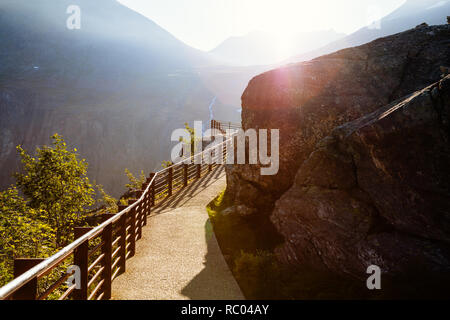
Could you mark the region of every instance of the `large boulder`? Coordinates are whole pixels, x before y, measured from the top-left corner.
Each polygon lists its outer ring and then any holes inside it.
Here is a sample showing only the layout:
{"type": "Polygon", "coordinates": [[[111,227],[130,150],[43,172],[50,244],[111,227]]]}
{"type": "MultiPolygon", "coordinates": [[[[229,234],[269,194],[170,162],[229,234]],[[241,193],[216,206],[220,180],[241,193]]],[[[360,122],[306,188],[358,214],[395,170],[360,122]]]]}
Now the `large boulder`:
{"type": "Polygon", "coordinates": [[[277,201],[271,219],[277,229],[285,238],[285,242],[278,252],[279,257],[285,262],[296,265],[307,264],[360,278],[367,277],[366,270],[369,265],[377,265],[386,273],[394,276],[410,272],[421,272],[420,275],[442,272],[450,273],[450,75],[443,80],[365,116],[337,128],[327,137],[321,140],[303,163],[297,173],[292,187],[277,201]]]}
{"type": "Polygon", "coordinates": [[[440,66],[450,66],[450,25],[422,27],[377,40],[363,46],[347,49],[306,62],[291,65],[259,75],[251,80],[242,97],[242,124],[245,129],[280,129],[280,170],[276,176],[261,176],[259,165],[236,165],[227,167],[228,194],[234,198],[235,203],[257,208],[257,212],[271,213],[275,201],[292,186],[296,172],[311,153],[318,142],[330,134],[335,127],[359,118],[380,108],[406,95],[421,89],[440,79],[440,66]]]}

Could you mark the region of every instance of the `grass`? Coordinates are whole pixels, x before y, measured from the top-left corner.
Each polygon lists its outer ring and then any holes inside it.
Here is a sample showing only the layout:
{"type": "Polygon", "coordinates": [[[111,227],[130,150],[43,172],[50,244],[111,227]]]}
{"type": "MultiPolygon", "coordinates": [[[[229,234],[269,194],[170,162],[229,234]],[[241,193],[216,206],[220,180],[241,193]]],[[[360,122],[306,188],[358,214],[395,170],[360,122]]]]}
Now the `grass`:
{"type": "Polygon", "coordinates": [[[310,269],[306,267],[294,269],[291,267],[280,264],[277,260],[274,253],[275,248],[283,243],[283,239],[276,231],[266,214],[262,214],[244,218],[233,214],[225,215],[220,213],[233,204],[224,190],[207,207],[211,222],[223,254],[236,280],[247,299],[269,300],[286,299],[306,300],[315,299],[343,299],[362,298],[360,290],[366,284],[338,277],[329,273],[310,269]]]}
{"type": "Polygon", "coordinates": [[[233,214],[227,215],[220,214],[222,211],[232,205],[231,201],[224,191],[217,196],[207,207],[208,214],[213,225],[216,236],[219,240],[222,251],[226,259],[235,258],[240,255],[241,251],[248,252],[254,252],[268,250],[272,250],[278,245],[282,243],[283,239],[277,232],[266,216],[242,217],[233,214]]]}
{"type": "Polygon", "coordinates": [[[233,214],[223,215],[222,211],[233,204],[224,190],[207,207],[212,225],[223,254],[231,270],[243,293],[247,299],[270,300],[284,299],[307,300],[365,299],[369,300],[388,299],[435,299],[450,298],[450,294],[447,286],[450,282],[450,273],[442,273],[430,275],[418,270],[405,271],[404,275],[391,278],[386,275],[382,276],[382,290],[367,290],[365,279],[356,279],[338,276],[329,272],[313,269],[303,266],[295,268],[280,264],[277,260],[274,251],[277,246],[283,244],[283,239],[279,236],[268,218],[267,214],[261,213],[251,217],[241,217],[233,214]]]}

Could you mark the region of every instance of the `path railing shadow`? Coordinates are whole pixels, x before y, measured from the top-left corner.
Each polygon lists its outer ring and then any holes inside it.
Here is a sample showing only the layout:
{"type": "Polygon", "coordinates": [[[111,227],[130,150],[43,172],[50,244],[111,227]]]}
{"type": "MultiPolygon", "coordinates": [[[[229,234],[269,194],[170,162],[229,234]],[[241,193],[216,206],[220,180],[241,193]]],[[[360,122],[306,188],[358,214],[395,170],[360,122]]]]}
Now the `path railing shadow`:
{"type": "Polygon", "coordinates": [[[208,219],[204,226],[205,234],[205,241],[207,245],[207,252],[204,258],[204,268],[182,289],[181,293],[190,299],[195,300],[228,300],[245,299],[238,285],[230,271],[221,250],[215,237],[213,227],[209,219],[208,219]],[[229,276],[218,276],[218,273],[222,275],[226,274],[229,276]],[[229,280],[233,278],[233,282],[229,280]]]}
{"type": "Polygon", "coordinates": [[[209,173],[196,180],[187,186],[181,189],[172,196],[165,198],[158,203],[156,205],[152,210],[151,216],[157,215],[184,205],[192,198],[201,192],[213,183],[218,179],[222,178],[225,174],[225,170],[224,166],[217,166],[209,173]]]}

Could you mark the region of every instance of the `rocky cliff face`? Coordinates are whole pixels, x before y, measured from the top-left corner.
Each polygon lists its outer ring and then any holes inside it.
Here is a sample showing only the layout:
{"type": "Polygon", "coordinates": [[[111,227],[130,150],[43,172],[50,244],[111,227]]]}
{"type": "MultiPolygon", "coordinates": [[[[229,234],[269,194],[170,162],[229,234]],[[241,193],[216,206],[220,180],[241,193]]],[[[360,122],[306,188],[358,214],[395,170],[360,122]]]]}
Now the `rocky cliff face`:
{"type": "Polygon", "coordinates": [[[290,263],[307,263],[364,278],[367,267],[373,264],[377,265],[385,272],[393,275],[410,271],[450,271],[450,76],[442,81],[415,93],[403,100],[389,105],[359,119],[336,128],[331,135],[320,141],[298,170],[293,185],[276,203],[271,219],[287,241],[279,252],[281,258],[290,263]]]}
{"type": "Polygon", "coordinates": [[[259,176],[259,166],[242,165],[227,168],[228,192],[236,203],[255,208],[262,214],[267,213],[285,240],[285,244],[279,251],[280,258],[293,264],[304,263],[363,278],[368,264],[378,264],[384,271],[404,271],[409,264],[429,270],[442,270],[449,267],[449,216],[450,205],[449,164],[449,128],[448,79],[432,86],[427,87],[441,78],[440,66],[450,66],[450,25],[430,27],[423,26],[358,47],[347,49],[303,63],[291,65],[255,77],[249,84],[242,98],[243,107],[242,120],[244,128],[280,128],[280,172],[275,176],[259,176]]]}
{"type": "Polygon", "coordinates": [[[359,118],[410,93],[423,88],[440,79],[440,66],[450,65],[450,26],[422,27],[372,42],[362,46],[343,50],[308,62],[290,65],[283,68],[267,72],[252,79],[242,97],[242,124],[244,129],[255,128],[280,129],[280,172],[275,176],[260,177],[258,166],[235,166],[229,169],[229,190],[235,197],[236,201],[257,207],[261,205],[260,197],[267,198],[261,206],[266,207],[277,199],[292,186],[295,174],[303,162],[313,150],[314,146],[337,126],[359,118]]]}

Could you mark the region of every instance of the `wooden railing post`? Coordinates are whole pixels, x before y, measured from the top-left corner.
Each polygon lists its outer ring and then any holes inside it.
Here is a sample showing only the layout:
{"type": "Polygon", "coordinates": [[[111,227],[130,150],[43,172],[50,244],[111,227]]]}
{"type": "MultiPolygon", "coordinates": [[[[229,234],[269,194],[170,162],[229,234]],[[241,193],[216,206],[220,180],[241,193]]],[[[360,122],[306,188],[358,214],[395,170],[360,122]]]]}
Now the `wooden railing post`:
{"type": "MultiPolygon", "coordinates": [[[[147,213],[145,219],[145,224],[147,221],[147,216],[150,216],[151,214],[151,212],[153,193],[152,185],[151,184],[148,192],[147,195],[147,213]]],[[[151,179],[154,177],[150,177],[152,178],[149,178],[149,184],[151,183],[151,179]]]]}
{"type": "MultiPolygon", "coordinates": [[[[150,208],[149,193],[146,193],[143,200],[142,205],[142,215],[141,217],[143,226],[147,225],[147,217],[150,213],[150,208]]],[[[141,193],[143,194],[147,188],[149,183],[150,182],[143,183],[141,193]]],[[[150,178],[147,178],[147,182],[149,179],[150,178]]]]}
{"type": "MultiPolygon", "coordinates": [[[[80,267],[80,282],[81,288],[74,290],[73,296],[75,300],[88,300],[88,269],[89,263],[88,259],[89,247],[89,241],[87,240],[75,249],[74,256],[74,265],[80,267]]],[[[94,228],[74,227],[74,233],[75,239],[79,238],[94,228]]]]}
{"type": "Polygon", "coordinates": [[[147,193],[144,198],[144,205],[143,222],[143,226],[146,226],[147,224],[147,216],[151,215],[150,214],[151,207],[150,204],[150,198],[149,193],[147,193]]]}
{"type": "MultiPolygon", "coordinates": [[[[36,300],[38,292],[38,281],[37,277],[36,277],[23,286],[14,293],[12,297],[13,300],[36,300]]],[[[19,258],[14,260],[14,278],[16,278],[35,266],[45,260],[43,259],[25,259],[19,258]]]]}
{"type": "MultiPolygon", "coordinates": [[[[102,232],[102,242],[104,243],[102,247],[102,253],[104,256],[102,266],[104,268],[102,276],[104,281],[103,288],[103,300],[108,300],[111,298],[112,272],[112,248],[113,226],[111,222],[102,232]]],[[[114,216],[114,214],[104,214],[102,217],[104,221],[108,220],[114,216]]]]}
{"type": "Polygon", "coordinates": [[[200,164],[197,164],[197,179],[200,179],[202,175],[202,166],[203,158],[201,154],[199,154],[200,156],[200,164]]]}
{"type": "Polygon", "coordinates": [[[168,170],[168,196],[172,196],[173,188],[173,167],[170,167],[168,170]]]}
{"type": "Polygon", "coordinates": [[[136,221],[137,227],[137,238],[138,240],[142,238],[142,234],[143,216],[144,212],[143,203],[141,203],[137,209],[136,221]]]}
{"type": "Polygon", "coordinates": [[[215,156],[215,151],[213,150],[212,149],[209,153],[209,159],[208,172],[211,172],[213,167],[213,160],[215,156]]]}
{"type": "Polygon", "coordinates": [[[183,186],[186,187],[187,187],[188,183],[188,173],[189,165],[185,163],[183,165],[183,186]]]}
{"type": "MultiPolygon", "coordinates": [[[[119,264],[120,270],[119,274],[125,273],[126,269],[126,238],[127,234],[126,230],[127,226],[126,221],[127,223],[127,215],[125,214],[120,217],[119,221],[120,229],[119,233],[120,239],[118,243],[120,247],[119,254],[121,260],[120,260],[119,264]]],[[[119,205],[119,212],[120,212],[127,208],[127,206],[121,205],[119,205]]]]}
{"type": "MultiPolygon", "coordinates": [[[[155,185],[153,182],[150,188],[150,195],[151,199],[150,200],[150,204],[152,207],[155,206],[155,185]]],[[[155,173],[151,173],[150,176],[150,182],[154,178],[156,174],[155,173]]]]}
{"type": "MultiPolygon", "coordinates": [[[[136,208],[134,208],[129,211],[130,221],[130,235],[129,242],[130,240],[130,245],[129,249],[130,253],[129,257],[133,257],[135,255],[136,239],[136,208]]],[[[135,203],[137,201],[133,199],[128,200],[128,202],[129,206],[135,203]]]]}
{"type": "Polygon", "coordinates": [[[226,142],[223,146],[222,157],[223,159],[222,160],[223,164],[227,164],[228,152],[228,147],[226,142]]]}
{"type": "MultiPolygon", "coordinates": [[[[136,221],[138,232],[138,239],[141,239],[142,237],[142,227],[144,218],[143,217],[145,214],[145,200],[141,202],[136,210],[136,221]]],[[[137,191],[136,192],[136,198],[139,199],[141,198],[144,192],[145,191],[139,190],[137,191]]]]}
{"type": "Polygon", "coordinates": [[[140,190],[136,190],[138,191],[135,191],[135,196],[137,200],[140,199],[140,198],[143,194],[144,191],[140,190]]]}
{"type": "Polygon", "coordinates": [[[196,167],[197,171],[196,176],[197,179],[201,178],[201,164],[197,164],[196,167]]]}
{"type": "Polygon", "coordinates": [[[155,200],[156,196],[155,191],[155,187],[153,183],[150,190],[150,195],[151,199],[150,199],[151,201],[151,205],[152,207],[155,206],[155,200]]]}

